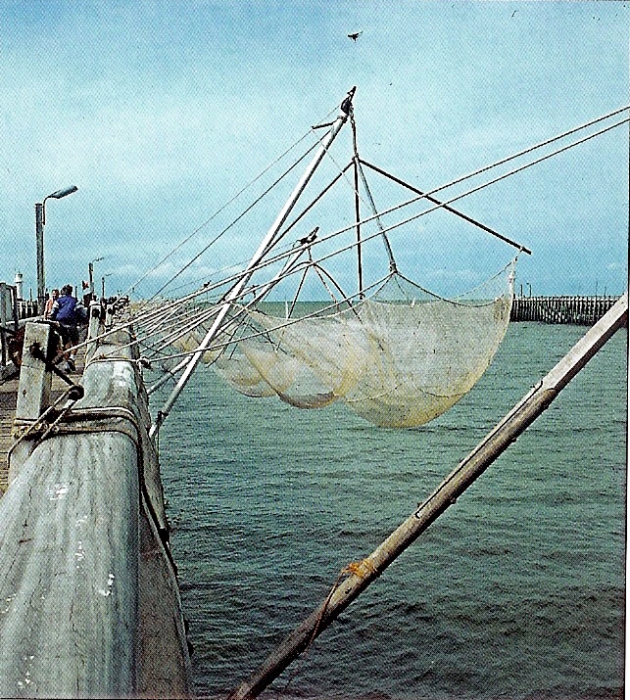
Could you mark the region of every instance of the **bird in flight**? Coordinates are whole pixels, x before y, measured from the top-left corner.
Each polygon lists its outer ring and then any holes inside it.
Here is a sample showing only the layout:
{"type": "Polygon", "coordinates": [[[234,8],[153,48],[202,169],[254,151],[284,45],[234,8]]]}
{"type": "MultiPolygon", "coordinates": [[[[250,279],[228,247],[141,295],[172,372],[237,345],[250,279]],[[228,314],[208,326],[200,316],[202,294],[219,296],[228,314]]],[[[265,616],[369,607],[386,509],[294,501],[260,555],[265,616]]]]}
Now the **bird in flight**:
{"type": "Polygon", "coordinates": [[[356,41],[358,38],[363,32],[364,31],[358,31],[360,32],[356,32],[348,34],[347,36],[354,41],[356,41]]]}

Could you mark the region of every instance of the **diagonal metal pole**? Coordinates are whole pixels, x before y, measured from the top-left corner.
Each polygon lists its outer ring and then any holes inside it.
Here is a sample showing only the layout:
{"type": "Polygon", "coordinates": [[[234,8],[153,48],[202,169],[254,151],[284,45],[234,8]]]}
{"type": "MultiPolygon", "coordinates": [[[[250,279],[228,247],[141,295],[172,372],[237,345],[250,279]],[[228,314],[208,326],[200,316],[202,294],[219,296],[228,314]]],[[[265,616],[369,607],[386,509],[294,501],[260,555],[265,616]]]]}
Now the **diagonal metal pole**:
{"type": "Polygon", "coordinates": [[[324,629],[345,609],[464,492],[531,423],[548,408],[559,393],[618,330],[628,323],[628,293],[626,292],[599,322],[588,331],[565,356],[496,426],[440,485],[426,501],[363,561],[347,567],[348,577],[336,584],[326,600],[313,611],[280,645],[251,677],[230,694],[229,700],[248,700],[256,697],[287,668],[291,661],[301,654],[324,629]]]}
{"type": "Polygon", "coordinates": [[[376,172],[403,186],[431,202],[438,205],[445,210],[450,212],[494,236],[499,239],[531,256],[531,250],[499,233],[482,223],[434,197],[416,188],[382,169],[362,159],[360,162],[376,172]]]}
{"type": "Polygon", "coordinates": [[[149,433],[150,437],[154,436],[169,414],[171,409],[179,397],[212,341],[219,331],[231,307],[232,303],[239,295],[251,277],[255,268],[268,251],[276,236],[303,192],[327,151],[341,129],[348,119],[352,99],[356,88],[352,88],[342,104],[340,113],[323,139],[315,155],[255,253],[240,278],[227,294],[214,322],[208,331],[197,349],[187,362],[182,374],[162,408],[158,413],[149,433]]]}

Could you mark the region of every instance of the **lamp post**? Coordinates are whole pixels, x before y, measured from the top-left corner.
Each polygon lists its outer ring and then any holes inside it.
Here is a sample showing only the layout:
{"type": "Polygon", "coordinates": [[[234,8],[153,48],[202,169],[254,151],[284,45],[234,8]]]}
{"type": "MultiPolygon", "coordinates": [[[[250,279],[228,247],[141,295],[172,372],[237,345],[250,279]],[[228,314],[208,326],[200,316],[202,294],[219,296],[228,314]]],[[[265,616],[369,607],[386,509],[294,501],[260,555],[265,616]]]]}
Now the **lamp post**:
{"type": "Polygon", "coordinates": [[[44,313],[45,299],[45,282],[44,259],[44,242],[43,238],[45,221],[45,203],[49,198],[60,199],[77,191],[78,187],[73,185],[57,191],[49,195],[40,203],[35,203],[36,221],[36,246],[37,268],[37,288],[38,312],[40,315],[44,313]]]}

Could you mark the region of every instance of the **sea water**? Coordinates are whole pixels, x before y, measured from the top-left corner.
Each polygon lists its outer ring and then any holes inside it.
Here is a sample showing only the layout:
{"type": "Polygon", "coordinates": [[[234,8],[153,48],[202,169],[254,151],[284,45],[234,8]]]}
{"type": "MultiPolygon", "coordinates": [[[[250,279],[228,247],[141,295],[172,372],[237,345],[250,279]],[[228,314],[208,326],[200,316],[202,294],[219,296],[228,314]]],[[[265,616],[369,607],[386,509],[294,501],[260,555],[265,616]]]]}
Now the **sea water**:
{"type": "MultiPolygon", "coordinates": [[[[464,495],[354,602],[266,692],[266,697],[479,699],[486,698],[618,698],[623,696],[627,392],[627,330],[619,331],[538,420],[512,445],[464,495]]],[[[512,323],[495,360],[477,386],[451,410],[426,426],[411,430],[377,429],[338,403],[323,410],[297,410],[276,399],[249,399],[234,392],[208,369],[200,371],[160,433],[162,472],[186,618],[190,624],[196,691],[201,696],[222,697],[256,670],[283,638],[323,600],[343,567],[366,556],[415,509],[503,416],[562,357],[587,329],[578,327],[512,323]]]]}

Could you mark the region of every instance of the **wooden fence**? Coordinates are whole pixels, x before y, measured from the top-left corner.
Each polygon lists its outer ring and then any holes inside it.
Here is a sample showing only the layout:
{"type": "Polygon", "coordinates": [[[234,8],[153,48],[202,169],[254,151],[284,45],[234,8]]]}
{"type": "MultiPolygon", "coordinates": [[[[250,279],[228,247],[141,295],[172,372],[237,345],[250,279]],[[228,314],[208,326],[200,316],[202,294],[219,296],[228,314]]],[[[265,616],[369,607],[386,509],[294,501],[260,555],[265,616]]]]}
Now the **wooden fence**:
{"type": "Polygon", "coordinates": [[[518,322],[525,321],[559,324],[594,325],[614,304],[620,298],[616,296],[598,296],[594,297],[576,296],[547,296],[525,297],[520,296],[514,298],[510,320],[518,322]]]}

